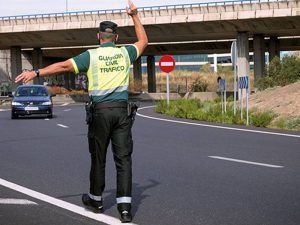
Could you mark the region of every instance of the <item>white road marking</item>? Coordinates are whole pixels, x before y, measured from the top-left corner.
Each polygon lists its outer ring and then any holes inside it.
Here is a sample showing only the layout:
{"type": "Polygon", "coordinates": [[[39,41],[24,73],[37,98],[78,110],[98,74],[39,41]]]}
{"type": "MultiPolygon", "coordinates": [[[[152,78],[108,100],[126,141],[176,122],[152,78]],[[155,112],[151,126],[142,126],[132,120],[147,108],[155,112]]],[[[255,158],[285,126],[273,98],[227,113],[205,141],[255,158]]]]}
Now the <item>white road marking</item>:
{"type": "MultiPolygon", "coordinates": [[[[273,135],[289,137],[300,138],[300,135],[287,134],[283,133],[270,132],[266,131],[254,130],[238,128],[228,127],[220,126],[216,125],[212,125],[197,123],[187,122],[175,120],[166,119],[148,116],[138,113],[136,114],[141,117],[150,119],[155,120],[168,122],[184,124],[189,125],[199,126],[206,127],[221,129],[232,130],[245,132],[256,133],[266,134],[273,135]]],[[[152,108],[156,106],[148,106],[146,107],[141,107],[138,111],[149,108],[152,108]]]]}
{"type": "Polygon", "coordinates": [[[46,117],[45,121],[49,121],[51,119],[47,118],[46,117]]]}
{"type": "Polygon", "coordinates": [[[60,106],[66,106],[70,104],[71,103],[64,103],[60,106]]]}
{"type": "MultiPolygon", "coordinates": [[[[96,214],[92,212],[87,210],[83,207],[78,206],[61,200],[55,198],[35,191],[19,185],[10,182],[0,178],[0,185],[6,187],[24,194],[34,198],[48,203],[72,212],[95,220],[110,225],[121,225],[122,223],[117,219],[113,217],[102,214],[96,214]]],[[[134,225],[136,224],[130,223],[127,224],[130,225],[134,225]]]]}
{"type": "Polygon", "coordinates": [[[9,111],[12,109],[0,109],[0,112],[4,112],[9,111]]]}
{"type": "Polygon", "coordinates": [[[207,156],[210,158],[222,160],[231,161],[240,163],[249,164],[261,166],[275,168],[284,168],[284,166],[275,165],[269,164],[261,163],[250,161],[241,160],[237,159],[229,158],[217,156],[207,156]]]}
{"type": "Polygon", "coordinates": [[[15,199],[5,198],[7,199],[3,198],[0,198],[0,204],[7,204],[12,205],[10,204],[17,205],[37,205],[37,203],[35,203],[35,202],[24,199],[15,199]]]}
{"type": "Polygon", "coordinates": [[[67,112],[73,110],[71,109],[67,109],[63,110],[63,111],[67,112]]]}
{"type": "Polygon", "coordinates": [[[61,124],[57,124],[57,126],[64,128],[70,128],[68,126],[61,124]]]}

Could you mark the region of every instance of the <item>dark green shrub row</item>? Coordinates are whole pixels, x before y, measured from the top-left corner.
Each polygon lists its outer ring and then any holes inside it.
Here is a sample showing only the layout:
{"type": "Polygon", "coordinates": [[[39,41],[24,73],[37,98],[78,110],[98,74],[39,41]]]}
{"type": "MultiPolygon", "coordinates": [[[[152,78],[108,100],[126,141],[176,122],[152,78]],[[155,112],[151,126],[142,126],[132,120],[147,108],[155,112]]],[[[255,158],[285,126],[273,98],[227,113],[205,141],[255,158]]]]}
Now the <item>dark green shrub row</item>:
{"type": "Polygon", "coordinates": [[[279,86],[284,86],[295,82],[299,80],[300,80],[300,59],[294,56],[287,56],[280,60],[279,57],[275,57],[266,68],[265,72],[265,76],[257,80],[256,85],[256,86],[259,90],[263,90],[270,87],[279,86]]]}

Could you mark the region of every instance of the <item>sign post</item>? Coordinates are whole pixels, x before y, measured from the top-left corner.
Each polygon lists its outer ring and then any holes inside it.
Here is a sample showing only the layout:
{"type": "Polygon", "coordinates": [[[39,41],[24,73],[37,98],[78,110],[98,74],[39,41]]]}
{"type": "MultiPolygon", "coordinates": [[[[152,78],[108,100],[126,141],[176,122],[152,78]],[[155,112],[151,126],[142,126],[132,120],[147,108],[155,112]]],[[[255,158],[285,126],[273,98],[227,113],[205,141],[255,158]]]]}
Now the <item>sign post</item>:
{"type": "Polygon", "coordinates": [[[167,73],[166,76],[166,84],[167,88],[166,86],[167,92],[167,104],[169,105],[170,100],[170,96],[169,81],[169,73],[167,73]]]}
{"type": "Polygon", "coordinates": [[[167,84],[167,103],[169,106],[170,97],[169,80],[169,73],[173,71],[176,65],[176,61],[175,60],[172,56],[168,55],[163,55],[160,60],[159,62],[159,66],[162,71],[167,73],[166,78],[167,84]]]}
{"type": "Polygon", "coordinates": [[[226,114],[226,107],[227,109],[226,104],[226,80],[224,79],[219,79],[219,89],[221,93],[221,99],[222,111],[222,115],[225,111],[226,114]]]}
{"type": "Polygon", "coordinates": [[[234,116],[236,113],[236,100],[237,84],[236,80],[237,82],[237,69],[236,71],[237,63],[237,46],[236,41],[233,41],[231,47],[231,61],[234,68],[234,116]]]}

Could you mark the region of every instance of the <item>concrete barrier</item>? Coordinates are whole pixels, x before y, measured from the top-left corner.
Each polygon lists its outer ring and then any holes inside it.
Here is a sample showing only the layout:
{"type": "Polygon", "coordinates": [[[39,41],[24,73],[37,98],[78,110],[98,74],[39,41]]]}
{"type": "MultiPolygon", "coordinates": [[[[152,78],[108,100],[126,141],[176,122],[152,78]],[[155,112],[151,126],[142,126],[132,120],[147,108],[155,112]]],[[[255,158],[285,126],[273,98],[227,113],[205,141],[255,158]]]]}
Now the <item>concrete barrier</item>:
{"type": "MultiPolygon", "coordinates": [[[[214,92],[192,92],[192,93],[181,95],[177,93],[170,93],[170,100],[183,99],[181,98],[192,99],[198,99],[204,101],[209,100],[207,101],[212,101],[216,98],[218,97],[218,93],[214,92]]],[[[89,100],[89,98],[87,94],[73,94],[71,95],[56,95],[53,99],[54,104],[71,103],[83,103],[89,100]]],[[[132,101],[154,101],[165,100],[166,98],[166,93],[150,93],[145,92],[141,93],[130,93],[129,96],[129,100],[132,101]]]]}
{"type": "MultiPolygon", "coordinates": [[[[187,93],[184,95],[176,93],[170,93],[170,100],[183,99],[181,98],[190,99],[198,99],[202,101],[212,101],[219,96],[217,92],[190,92],[192,93],[187,93]]],[[[88,94],[57,94],[56,96],[52,98],[54,104],[73,103],[82,103],[86,102],[90,99],[89,98],[88,94]]],[[[142,93],[130,93],[129,96],[129,100],[132,101],[154,101],[165,100],[166,98],[166,93],[149,93],[146,92],[142,93]]],[[[3,104],[10,103],[11,99],[11,98],[3,96],[4,97],[0,96],[0,105],[3,104]]],[[[229,93],[228,96],[230,95],[229,93]]]]}
{"type": "MultiPolygon", "coordinates": [[[[204,101],[212,101],[218,97],[219,96],[217,92],[191,92],[193,93],[188,93],[184,95],[182,94],[174,93],[170,93],[170,100],[183,99],[181,98],[192,99],[198,99],[204,101]]],[[[89,100],[89,96],[86,94],[81,94],[61,95],[60,94],[53,97],[53,100],[54,104],[71,103],[83,103],[89,100]]],[[[141,93],[130,93],[129,96],[129,100],[132,101],[154,101],[165,100],[166,98],[166,93],[150,93],[145,92],[141,93]]]]}
{"type": "Polygon", "coordinates": [[[216,99],[219,95],[218,96],[217,92],[193,92],[191,93],[187,93],[184,97],[187,99],[198,99],[202,101],[212,101],[216,99]]]}
{"type": "Polygon", "coordinates": [[[61,94],[57,94],[56,96],[52,98],[54,104],[71,103],[81,102],[79,100],[84,98],[83,96],[85,95],[75,95],[61,94]]]}
{"type": "MultiPolygon", "coordinates": [[[[212,101],[218,97],[219,96],[217,92],[193,92],[189,93],[184,94],[186,95],[181,95],[177,93],[170,93],[170,100],[183,99],[181,98],[190,99],[198,99],[202,101],[212,101]]],[[[131,94],[130,96],[130,100],[137,101],[152,101],[165,100],[166,98],[166,93],[143,93],[137,94],[139,93],[135,94],[131,94]]]]}

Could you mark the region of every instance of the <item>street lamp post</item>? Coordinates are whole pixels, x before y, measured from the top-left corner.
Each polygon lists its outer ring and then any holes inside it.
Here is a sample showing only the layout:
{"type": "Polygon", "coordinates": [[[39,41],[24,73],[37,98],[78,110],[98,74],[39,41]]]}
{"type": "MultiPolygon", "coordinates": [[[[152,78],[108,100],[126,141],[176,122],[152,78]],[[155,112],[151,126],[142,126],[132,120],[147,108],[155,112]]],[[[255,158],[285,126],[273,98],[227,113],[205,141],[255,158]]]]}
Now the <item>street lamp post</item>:
{"type": "Polygon", "coordinates": [[[68,0],[66,0],[66,12],[68,12],[68,0]]]}

